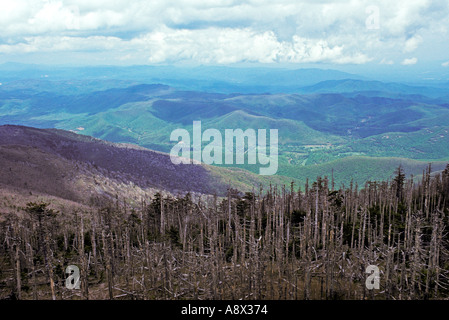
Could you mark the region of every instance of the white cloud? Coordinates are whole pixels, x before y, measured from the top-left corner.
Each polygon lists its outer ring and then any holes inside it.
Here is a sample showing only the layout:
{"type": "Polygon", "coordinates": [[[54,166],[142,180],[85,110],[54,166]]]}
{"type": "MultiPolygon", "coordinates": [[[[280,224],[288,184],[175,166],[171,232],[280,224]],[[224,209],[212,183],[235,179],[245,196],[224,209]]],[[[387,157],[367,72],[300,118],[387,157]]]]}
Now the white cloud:
{"type": "Polygon", "coordinates": [[[0,53],[10,53],[33,52],[49,52],[72,51],[101,51],[114,49],[115,50],[119,50],[123,41],[119,38],[115,37],[93,36],[83,38],[81,37],[71,37],[65,36],[61,37],[49,36],[40,36],[38,37],[31,37],[25,38],[25,42],[12,45],[0,45],[0,53]]]}
{"type": "Polygon", "coordinates": [[[417,63],[418,59],[415,57],[411,58],[407,58],[405,59],[400,63],[403,65],[413,65],[417,63]]]}
{"type": "Polygon", "coordinates": [[[360,64],[370,60],[367,56],[361,53],[352,53],[346,52],[344,46],[331,45],[324,39],[309,39],[295,36],[289,41],[279,41],[275,34],[270,31],[260,33],[249,28],[243,29],[233,29],[227,28],[219,29],[213,28],[194,30],[165,28],[128,40],[117,37],[96,36],[82,37],[58,36],[44,36],[26,37],[22,43],[0,45],[0,53],[47,52],[82,51],[109,51],[121,53],[118,60],[123,61],[129,60],[140,55],[140,58],[147,57],[149,63],[157,63],[181,61],[193,61],[206,64],[210,63],[229,64],[244,61],[248,62],[271,63],[279,62],[284,63],[297,63],[324,62],[344,64],[349,63],[360,64]]]}
{"type": "Polygon", "coordinates": [[[443,62],[441,65],[444,67],[449,67],[449,61],[445,61],[447,62],[443,62]]]}
{"type": "Polygon", "coordinates": [[[412,37],[405,41],[403,52],[409,53],[415,51],[422,42],[423,40],[421,36],[419,35],[415,35],[417,36],[412,37]]]}
{"type": "Polygon", "coordinates": [[[229,63],[245,61],[253,61],[269,63],[288,62],[366,63],[372,59],[386,65],[400,54],[420,51],[426,42],[426,31],[437,31],[443,40],[448,35],[449,7],[447,1],[401,0],[318,1],[308,0],[257,1],[253,0],[236,1],[232,0],[133,0],[56,0],[52,1],[36,0],[0,0],[0,52],[11,57],[15,53],[63,51],[76,50],[93,51],[104,50],[106,55],[120,50],[121,54],[109,54],[120,60],[132,62],[135,57],[141,58],[146,54],[145,60],[151,62],[164,62],[186,60],[203,63],[229,63]],[[366,7],[379,7],[379,29],[369,30],[366,26],[367,15],[366,7]]]}

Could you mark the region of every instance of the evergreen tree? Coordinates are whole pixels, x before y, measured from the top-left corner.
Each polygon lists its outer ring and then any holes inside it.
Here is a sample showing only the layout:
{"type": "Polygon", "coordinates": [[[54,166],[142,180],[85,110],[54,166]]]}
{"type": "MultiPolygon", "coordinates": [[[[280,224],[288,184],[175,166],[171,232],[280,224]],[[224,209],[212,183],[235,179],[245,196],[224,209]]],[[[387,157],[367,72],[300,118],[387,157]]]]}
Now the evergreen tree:
{"type": "Polygon", "coordinates": [[[403,191],[405,179],[406,178],[402,165],[398,165],[400,166],[395,170],[395,178],[393,179],[395,188],[396,188],[396,196],[399,200],[401,202],[403,198],[403,191]]]}

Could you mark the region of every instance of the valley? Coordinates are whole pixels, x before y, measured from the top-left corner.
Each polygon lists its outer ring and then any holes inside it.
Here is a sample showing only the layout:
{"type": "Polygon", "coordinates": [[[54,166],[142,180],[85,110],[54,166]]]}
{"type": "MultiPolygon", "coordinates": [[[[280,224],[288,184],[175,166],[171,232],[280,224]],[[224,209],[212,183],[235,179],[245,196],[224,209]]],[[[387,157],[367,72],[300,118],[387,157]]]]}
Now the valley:
{"type": "MultiPolygon", "coordinates": [[[[211,74],[200,68],[180,76],[185,83],[177,88],[167,72],[164,79],[161,67],[153,69],[147,74],[160,80],[160,84],[148,84],[142,81],[143,70],[134,70],[125,76],[124,69],[103,70],[104,78],[97,77],[84,80],[63,80],[64,72],[40,80],[15,79],[9,82],[1,79],[3,84],[0,88],[0,124],[12,124],[43,128],[56,128],[117,143],[129,143],[168,154],[175,143],[169,141],[171,131],[181,128],[192,133],[192,121],[202,121],[203,129],[212,128],[217,130],[259,128],[279,130],[279,175],[305,182],[306,178],[314,178],[318,175],[330,175],[334,169],[336,183],[348,185],[352,181],[362,184],[367,180],[384,180],[390,178],[395,168],[402,163],[408,174],[420,175],[424,166],[431,162],[436,170],[440,170],[449,159],[449,102],[445,88],[436,86],[425,87],[359,79],[356,75],[329,72],[328,77],[334,76],[336,80],[323,80],[316,70],[276,71],[278,78],[287,77],[279,83],[273,83],[270,93],[264,92],[265,77],[247,80],[246,84],[251,86],[253,93],[231,93],[215,88],[211,91],[207,85],[192,80],[197,72],[207,79],[211,74]],[[294,74],[297,79],[314,79],[322,81],[312,85],[299,81],[295,93],[279,93],[279,85],[294,74]],[[358,169],[354,170],[347,164],[356,161],[358,169]],[[116,79],[117,74],[126,79],[116,79]],[[384,170],[372,170],[380,166],[384,170]]],[[[239,167],[257,174],[259,166],[233,165],[228,167],[239,167]]],[[[224,82],[232,89],[232,81],[228,79],[224,82]]],[[[266,71],[269,76],[274,76],[273,71],[266,71]]],[[[72,71],[72,75],[83,71],[72,71]]]]}

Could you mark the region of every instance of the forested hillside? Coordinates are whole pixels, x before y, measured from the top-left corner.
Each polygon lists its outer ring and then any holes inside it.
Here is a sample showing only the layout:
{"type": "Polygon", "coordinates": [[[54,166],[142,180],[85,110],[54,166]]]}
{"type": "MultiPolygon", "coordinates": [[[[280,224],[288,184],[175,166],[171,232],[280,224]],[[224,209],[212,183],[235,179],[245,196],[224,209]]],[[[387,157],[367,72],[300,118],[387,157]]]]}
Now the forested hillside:
{"type": "MultiPolygon", "coordinates": [[[[0,87],[0,124],[21,125],[43,128],[57,128],[113,142],[133,144],[168,154],[175,143],[169,139],[172,131],[181,128],[192,132],[193,121],[202,121],[202,130],[216,129],[223,133],[227,129],[277,129],[279,134],[279,174],[304,183],[306,178],[316,178],[317,174],[330,176],[329,167],[340,173],[335,176],[336,183],[349,184],[352,179],[362,185],[366,180],[389,180],[396,167],[401,164],[409,174],[420,175],[421,167],[431,161],[437,170],[442,170],[449,157],[449,111],[446,85],[413,86],[397,83],[363,80],[354,75],[313,69],[283,70],[255,70],[249,75],[245,69],[217,69],[200,69],[179,70],[179,81],[167,78],[174,70],[155,68],[98,69],[98,74],[92,75],[87,71],[74,68],[70,79],[63,73],[50,74],[50,78],[37,78],[34,73],[28,75],[18,72],[16,79],[5,79],[0,87]],[[209,75],[201,81],[195,78],[207,70],[218,73],[209,75]],[[349,161],[358,166],[357,172],[350,169],[349,161]],[[239,83],[231,83],[229,77],[239,79],[239,83]],[[292,85],[289,91],[283,86],[288,82],[292,85]],[[217,82],[206,83],[210,76],[217,82]],[[127,78],[123,73],[124,69],[130,71],[127,78]],[[220,77],[228,80],[220,83],[220,77]],[[327,72],[328,80],[322,79],[327,72]]],[[[259,167],[238,164],[238,167],[258,174],[259,167]]]]}
{"type": "MultiPolygon", "coordinates": [[[[316,70],[280,72],[289,84],[279,82],[279,87],[270,87],[269,82],[243,86],[226,82],[207,83],[165,79],[159,84],[147,84],[147,79],[116,80],[111,74],[103,79],[86,78],[69,80],[59,76],[52,80],[6,79],[0,91],[0,127],[0,298],[28,299],[446,299],[449,294],[449,244],[447,240],[449,201],[448,101],[445,86],[419,86],[345,78],[348,74],[335,73],[327,80],[316,70]],[[174,143],[169,138],[172,131],[179,128],[192,132],[192,122],[202,120],[202,129],[279,129],[279,168],[275,176],[260,176],[253,165],[173,165],[168,154],[174,143]],[[76,265],[81,271],[81,290],[66,288],[66,267],[76,265]],[[380,289],[368,290],[366,268],[372,264],[380,268],[380,289]],[[293,82],[305,74],[316,80],[293,82]]],[[[264,81],[272,81],[275,74],[270,73],[264,81]]]]}
{"type": "Polygon", "coordinates": [[[411,299],[441,299],[449,296],[449,245],[447,238],[449,207],[449,164],[441,174],[431,175],[428,167],[419,181],[406,180],[402,168],[398,168],[395,178],[389,182],[368,182],[363,186],[349,185],[338,188],[326,177],[309,182],[296,191],[295,186],[273,186],[267,189],[244,193],[230,188],[225,197],[206,196],[194,199],[188,194],[182,197],[164,196],[158,193],[134,207],[121,198],[83,206],[60,202],[58,208],[51,201],[27,201],[28,195],[3,194],[1,201],[0,298],[29,299],[411,299]],[[65,287],[65,270],[68,265],[77,265],[81,273],[81,290],[70,290],[65,287]],[[380,270],[380,289],[368,291],[365,286],[367,265],[377,265],[380,270]]]}

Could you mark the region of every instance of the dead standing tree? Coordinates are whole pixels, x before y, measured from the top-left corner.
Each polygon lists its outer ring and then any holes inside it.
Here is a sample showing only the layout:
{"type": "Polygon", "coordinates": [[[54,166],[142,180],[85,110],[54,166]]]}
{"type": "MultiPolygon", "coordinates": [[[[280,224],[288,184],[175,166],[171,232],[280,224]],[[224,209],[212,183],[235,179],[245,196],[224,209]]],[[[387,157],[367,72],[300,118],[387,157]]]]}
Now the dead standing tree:
{"type": "Polygon", "coordinates": [[[355,184],[338,188],[330,186],[326,177],[305,185],[303,191],[273,186],[265,191],[243,193],[230,189],[225,198],[185,195],[176,197],[158,194],[134,207],[127,201],[116,201],[91,210],[80,210],[77,217],[73,218],[73,210],[60,209],[61,214],[55,214],[47,205],[31,204],[26,208],[27,215],[11,215],[10,219],[0,224],[4,231],[0,234],[4,259],[11,273],[5,272],[9,289],[24,298],[40,298],[39,291],[56,299],[58,269],[66,255],[78,262],[85,277],[83,296],[96,299],[98,286],[105,285],[106,297],[113,299],[209,299],[213,298],[224,299],[369,299],[374,298],[401,299],[440,298],[449,295],[449,246],[447,242],[449,169],[433,177],[427,169],[422,180],[417,183],[403,180],[400,174],[390,182],[367,182],[361,189],[355,184]],[[381,293],[366,290],[364,283],[366,278],[365,269],[371,263],[381,269],[381,293]],[[33,286],[30,295],[23,289],[31,280],[33,286]],[[97,280],[89,282],[87,275],[91,269],[97,280]],[[43,274],[46,278],[46,290],[39,282],[43,274]],[[25,268],[29,270],[27,276],[22,275],[25,268]]]}
{"type": "Polygon", "coordinates": [[[57,226],[56,221],[56,217],[57,213],[53,210],[48,208],[48,203],[28,203],[26,210],[30,215],[30,216],[33,221],[37,220],[38,251],[42,252],[44,260],[44,263],[50,285],[51,293],[52,300],[56,300],[54,278],[53,273],[52,254],[50,245],[51,237],[51,229],[53,229],[57,226]]]}

